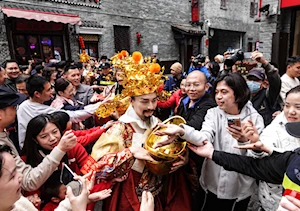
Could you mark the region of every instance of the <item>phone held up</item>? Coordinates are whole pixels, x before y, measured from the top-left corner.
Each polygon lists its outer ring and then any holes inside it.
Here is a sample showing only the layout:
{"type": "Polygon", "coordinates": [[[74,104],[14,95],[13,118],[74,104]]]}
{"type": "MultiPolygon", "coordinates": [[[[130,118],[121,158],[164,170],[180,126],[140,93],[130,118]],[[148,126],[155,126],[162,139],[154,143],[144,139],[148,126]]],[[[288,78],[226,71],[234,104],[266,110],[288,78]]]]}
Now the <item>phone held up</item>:
{"type": "Polygon", "coordinates": [[[241,127],[241,120],[238,118],[228,118],[228,124],[229,128],[231,125],[235,125],[241,127]]]}
{"type": "Polygon", "coordinates": [[[61,183],[62,183],[67,186],[70,186],[74,195],[77,196],[81,193],[82,187],[82,182],[79,180],[74,180],[74,176],[76,175],[64,162],[63,164],[61,173],[60,178],[61,183]]]}

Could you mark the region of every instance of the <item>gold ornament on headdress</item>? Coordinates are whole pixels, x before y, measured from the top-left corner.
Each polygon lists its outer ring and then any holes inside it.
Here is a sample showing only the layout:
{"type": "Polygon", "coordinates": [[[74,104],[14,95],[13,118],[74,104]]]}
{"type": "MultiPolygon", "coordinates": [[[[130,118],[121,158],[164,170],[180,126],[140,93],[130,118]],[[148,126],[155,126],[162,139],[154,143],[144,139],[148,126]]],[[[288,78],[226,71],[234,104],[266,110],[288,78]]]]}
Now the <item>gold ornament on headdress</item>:
{"type": "Polygon", "coordinates": [[[79,61],[85,63],[89,62],[90,60],[90,56],[87,54],[85,50],[83,50],[81,54],[77,54],[79,55],[79,61]]]}
{"type": "Polygon", "coordinates": [[[122,105],[123,110],[127,109],[130,103],[130,97],[144,95],[156,92],[160,86],[164,84],[163,76],[164,66],[162,69],[158,63],[151,63],[151,58],[143,58],[142,54],[136,51],[130,56],[127,51],[121,51],[121,52],[110,58],[113,66],[116,70],[124,72],[124,76],[122,84],[123,88],[122,93],[114,97],[112,101],[100,105],[96,112],[97,116],[104,118],[108,116],[120,106],[120,100],[122,105]],[[125,109],[124,103],[128,103],[125,109]]]}

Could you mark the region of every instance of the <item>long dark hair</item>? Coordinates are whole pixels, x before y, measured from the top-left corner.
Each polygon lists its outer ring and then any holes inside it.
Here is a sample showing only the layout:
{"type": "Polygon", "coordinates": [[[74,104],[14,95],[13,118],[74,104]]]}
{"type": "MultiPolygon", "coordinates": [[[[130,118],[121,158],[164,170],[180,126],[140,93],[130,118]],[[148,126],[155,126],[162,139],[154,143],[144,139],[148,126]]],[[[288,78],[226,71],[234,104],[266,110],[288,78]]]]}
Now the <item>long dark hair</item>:
{"type": "Polygon", "coordinates": [[[61,111],[57,111],[55,112],[50,114],[52,119],[56,122],[56,126],[57,124],[58,126],[61,131],[65,131],[66,129],[67,124],[70,120],[70,116],[65,112],[61,111]]]}
{"type": "Polygon", "coordinates": [[[39,153],[39,150],[42,150],[45,154],[49,154],[51,151],[42,148],[38,143],[36,138],[40,132],[44,129],[49,122],[55,124],[59,129],[62,136],[62,132],[59,126],[56,121],[54,121],[50,114],[41,114],[37,116],[30,120],[27,126],[26,134],[23,148],[21,152],[21,156],[26,156],[26,163],[32,166],[32,167],[36,167],[39,163],[41,163],[44,157],[39,153]]]}

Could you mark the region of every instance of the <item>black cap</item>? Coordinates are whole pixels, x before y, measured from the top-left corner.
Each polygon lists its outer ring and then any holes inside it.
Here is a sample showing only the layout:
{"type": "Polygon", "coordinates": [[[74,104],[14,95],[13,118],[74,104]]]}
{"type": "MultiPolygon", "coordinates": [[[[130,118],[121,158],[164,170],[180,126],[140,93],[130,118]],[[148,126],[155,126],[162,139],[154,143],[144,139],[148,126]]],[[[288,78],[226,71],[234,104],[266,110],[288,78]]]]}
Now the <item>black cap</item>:
{"type": "Polygon", "coordinates": [[[0,109],[2,109],[11,106],[15,106],[21,104],[26,98],[26,96],[22,94],[16,93],[11,90],[8,88],[4,86],[0,86],[0,109]]]}
{"type": "Polygon", "coordinates": [[[297,137],[295,138],[300,138],[300,122],[290,122],[285,125],[286,129],[287,132],[292,136],[297,137]]]}
{"type": "Polygon", "coordinates": [[[255,68],[251,70],[250,71],[247,76],[247,77],[252,76],[253,76],[259,79],[260,80],[264,81],[265,80],[265,76],[264,69],[260,68],[255,68]]]}
{"type": "Polygon", "coordinates": [[[102,63],[100,67],[102,68],[100,69],[107,68],[111,68],[111,64],[107,62],[103,63],[102,63]]]}

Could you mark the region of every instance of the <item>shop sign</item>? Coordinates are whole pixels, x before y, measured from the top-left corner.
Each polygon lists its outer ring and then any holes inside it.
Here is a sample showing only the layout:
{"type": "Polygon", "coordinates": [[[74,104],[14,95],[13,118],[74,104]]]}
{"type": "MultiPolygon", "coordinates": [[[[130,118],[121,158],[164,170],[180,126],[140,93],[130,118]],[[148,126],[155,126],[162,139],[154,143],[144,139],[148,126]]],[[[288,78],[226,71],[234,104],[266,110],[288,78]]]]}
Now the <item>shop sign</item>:
{"type": "Polygon", "coordinates": [[[192,23],[196,23],[199,22],[199,4],[198,0],[192,0],[191,4],[192,4],[191,14],[192,16],[192,23]]]}
{"type": "Polygon", "coordinates": [[[39,21],[22,20],[18,19],[16,22],[16,30],[21,31],[39,31],[37,32],[46,31],[62,31],[63,29],[63,24],[59,23],[47,22],[41,22],[43,21],[37,22],[39,21]]]}
{"type": "Polygon", "coordinates": [[[281,8],[285,8],[289,7],[298,6],[300,5],[300,0],[281,0],[281,8]]]}

